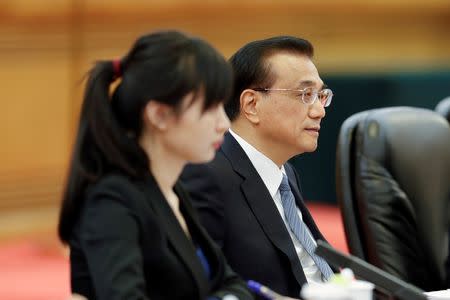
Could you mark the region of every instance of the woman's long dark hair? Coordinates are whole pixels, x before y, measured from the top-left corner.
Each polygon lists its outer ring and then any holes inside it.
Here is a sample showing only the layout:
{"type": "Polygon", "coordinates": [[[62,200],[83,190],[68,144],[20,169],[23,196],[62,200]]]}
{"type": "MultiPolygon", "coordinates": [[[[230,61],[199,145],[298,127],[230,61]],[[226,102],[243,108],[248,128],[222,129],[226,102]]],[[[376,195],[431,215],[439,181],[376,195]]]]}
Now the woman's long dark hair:
{"type": "Polygon", "coordinates": [[[145,35],[139,38],[126,56],[120,61],[98,61],[89,74],[80,116],[79,125],[66,184],[63,196],[58,229],[60,239],[67,244],[70,238],[84,199],[84,192],[88,185],[95,182],[108,172],[119,171],[132,178],[142,177],[149,169],[149,159],[136,141],[142,130],[143,123],[142,118],[143,110],[150,98],[179,109],[183,97],[190,92],[203,92],[205,96],[204,110],[228,99],[232,88],[232,71],[225,59],[208,44],[199,38],[191,37],[176,31],[163,31],[145,35]],[[110,86],[120,74],[121,80],[111,97],[110,86]]]}

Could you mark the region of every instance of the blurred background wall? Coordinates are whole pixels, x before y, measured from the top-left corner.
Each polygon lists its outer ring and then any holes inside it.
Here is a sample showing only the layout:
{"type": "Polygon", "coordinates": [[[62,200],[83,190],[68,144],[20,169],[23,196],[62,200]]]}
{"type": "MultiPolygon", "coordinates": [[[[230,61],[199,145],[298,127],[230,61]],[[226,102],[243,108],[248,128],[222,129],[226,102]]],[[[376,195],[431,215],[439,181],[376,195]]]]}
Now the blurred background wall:
{"type": "Polygon", "coordinates": [[[58,204],[73,140],[82,93],[82,80],[85,73],[97,58],[111,59],[123,55],[137,36],[151,30],[173,28],[202,36],[228,57],[246,42],[275,35],[296,35],[310,40],[316,47],[315,61],[320,73],[336,95],[323,123],[318,152],[292,160],[301,172],[306,199],[334,202],[334,153],[338,130],[343,120],[354,112],[374,107],[401,105],[409,105],[433,108],[439,100],[450,94],[450,0],[378,0],[374,1],[340,0],[228,0],[9,0],[0,0],[0,76],[1,92],[0,129],[0,239],[30,231],[53,231],[56,224],[58,204]]]}

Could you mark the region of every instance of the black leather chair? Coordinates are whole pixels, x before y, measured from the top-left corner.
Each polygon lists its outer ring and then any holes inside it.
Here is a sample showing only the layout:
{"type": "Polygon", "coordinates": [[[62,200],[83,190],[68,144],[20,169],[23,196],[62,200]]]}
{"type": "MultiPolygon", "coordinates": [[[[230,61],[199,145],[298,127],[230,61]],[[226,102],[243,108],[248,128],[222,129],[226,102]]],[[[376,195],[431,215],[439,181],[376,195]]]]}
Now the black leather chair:
{"type": "Polygon", "coordinates": [[[440,101],[437,105],[435,109],[435,111],[442,115],[443,116],[450,122],[450,96],[449,96],[440,101]]]}
{"type": "Polygon", "coordinates": [[[450,127],[448,122],[437,113],[426,109],[406,107],[394,107],[365,111],[349,117],[342,125],[337,147],[337,166],[336,170],[337,195],[343,219],[348,246],[351,253],[396,276],[425,290],[436,290],[446,288],[446,278],[445,263],[448,253],[449,208],[450,196],[450,127]]]}
{"type": "MultiPolygon", "coordinates": [[[[450,96],[445,98],[438,103],[435,108],[435,111],[444,117],[450,124],[450,96]]],[[[448,257],[447,260],[446,264],[447,276],[447,286],[450,287],[450,257],[448,257]]],[[[450,248],[450,238],[449,240],[449,250],[450,248]]],[[[449,237],[450,235],[450,227],[449,229],[449,237]]]]}

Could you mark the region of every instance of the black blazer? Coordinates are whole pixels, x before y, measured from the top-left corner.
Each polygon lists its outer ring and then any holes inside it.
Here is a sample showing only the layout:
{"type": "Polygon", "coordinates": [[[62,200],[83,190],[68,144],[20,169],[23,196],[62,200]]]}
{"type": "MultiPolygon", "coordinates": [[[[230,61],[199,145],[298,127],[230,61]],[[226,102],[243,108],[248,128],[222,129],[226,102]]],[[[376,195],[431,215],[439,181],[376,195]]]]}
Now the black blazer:
{"type": "MultiPolygon", "coordinates": [[[[231,134],[227,132],[222,146],[211,163],[200,165],[190,165],[185,168],[181,177],[182,182],[191,195],[193,203],[200,215],[201,221],[212,237],[221,247],[231,267],[245,279],[254,279],[270,287],[281,294],[298,298],[302,285],[307,282],[302,267],[289,234],[272,198],[264,183],[244,151],[231,134]]],[[[297,205],[301,211],[305,222],[315,239],[324,239],[317,227],[304,203],[301,195],[298,175],[290,165],[286,163],[285,167],[297,205]]]]}
{"type": "Polygon", "coordinates": [[[153,177],[149,175],[142,181],[133,181],[120,174],[112,174],[105,177],[88,189],[79,220],[75,227],[70,244],[71,279],[72,291],[86,296],[89,300],[102,299],[112,300],[117,299],[205,299],[210,296],[221,297],[227,294],[234,294],[240,299],[253,299],[244,284],[228,266],[220,250],[209,237],[200,224],[188,197],[178,183],[174,189],[180,199],[180,208],[195,244],[201,247],[207,258],[212,271],[211,278],[207,278],[205,271],[196,254],[195,246],[184,233],[176,218],[153,177]]]}

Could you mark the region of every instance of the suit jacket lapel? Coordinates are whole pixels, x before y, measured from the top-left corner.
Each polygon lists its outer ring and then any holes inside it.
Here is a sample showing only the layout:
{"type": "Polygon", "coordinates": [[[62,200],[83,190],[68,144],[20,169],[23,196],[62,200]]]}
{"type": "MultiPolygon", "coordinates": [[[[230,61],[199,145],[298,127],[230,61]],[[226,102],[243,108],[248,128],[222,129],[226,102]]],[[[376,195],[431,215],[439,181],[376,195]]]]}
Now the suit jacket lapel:
{"type": "Polygon", "coordinates": [[[290,236],[282,219],[280,216],[273,199],[259,175],[244,151],[233,137],[227,132],[221,150],[229,160],[233,168],[243,179],[241,189],[247,202],[265,233],[274,245],[289,258],[293,273],[299,283],[305,282],[306,280],[304,273],[290,236]]]}
{"type": "MultiPolygon", "coordinates": [[[[185,234],[177,219],[158,186],[154,178],[150,175],[145,185],[145,189],[147,194],[147,198],[150,205],[161,220],[160,224],[167,234],[169,242],[172,244],[174,250],[179,256],[184,264],[191,273],[197,285],[199,292],[199,300],[202,295],[206,295],[207,285],[206,286],[207,280],[203,267],[200,262],[195,251],[196,251],[192,243],[185,234]]],[[[180,203],[184,200],[180,198],[180,203]]]]}
{"type": "Polygon", "coordinates": [[[210,286],[214,286],[220,278],[224,271],[223,269],[223,265],[220,264],[218,256],[214,247],[214,243],[208,235],[206,231],[202,226],[199,218],[196,214],[196,212],[191,203],[188,193],[178,184],[176,186],[177,193],[183,200],[180,204],[184,216],[186,221],[190,225],[188,226],[192,229],[191,234],[195,235],[197,241],[201,246],[203,251],[207,258],[211,273],[210,282],[210,286]]]}

